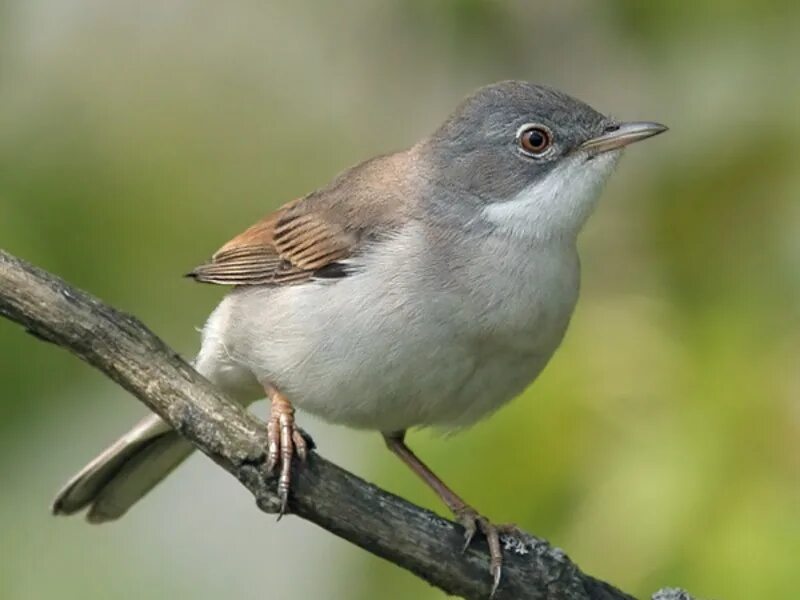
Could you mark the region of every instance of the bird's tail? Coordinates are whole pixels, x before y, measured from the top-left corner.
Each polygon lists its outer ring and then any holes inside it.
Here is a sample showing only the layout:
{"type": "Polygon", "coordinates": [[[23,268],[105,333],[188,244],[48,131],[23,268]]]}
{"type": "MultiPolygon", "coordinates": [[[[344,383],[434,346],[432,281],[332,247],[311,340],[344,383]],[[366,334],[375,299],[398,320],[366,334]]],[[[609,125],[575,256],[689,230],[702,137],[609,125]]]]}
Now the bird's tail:
{"type": "Polygon", "coordinates": [[[68,482],[55,498],[52,507],[53,514],[71,515],[88,507],[87,520],[93,523],[101,523],[119,518],[134,504],[189,456],[193,450],[193,446],[182,438],[155,414],[141,420],[137,425],[88,464],[68,482]]]}
{"type": "MultiPolygon", "coordinates": [[[[101,523],[119,518],[186,459],[195,448],[180,436],[154,413],[145,418],[88,464],[68,482],[55,498],[52,507],[53,514],[70,515],[88,508],[87,519],[93,523],[101,523]]],[[[263,396],[263,389],[250,370],[232,360],[222,335],[229,317],[230,304],[225,299],[213,312],[204,329],[202,347],[193,364],[195,369],[230,398],[245,406],[263,396]]]]}

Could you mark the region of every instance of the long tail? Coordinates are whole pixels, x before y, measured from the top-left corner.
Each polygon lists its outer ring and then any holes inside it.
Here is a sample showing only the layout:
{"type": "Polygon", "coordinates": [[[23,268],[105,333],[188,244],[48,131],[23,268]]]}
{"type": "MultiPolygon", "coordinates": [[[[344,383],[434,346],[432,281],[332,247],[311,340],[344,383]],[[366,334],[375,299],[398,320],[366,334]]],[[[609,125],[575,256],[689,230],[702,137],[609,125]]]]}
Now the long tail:
{"type": "Polygon", "coordinates": [[[150,415],[142,420],[132,429],[93,460],[69,481],[55,498],[52,507],[53,514],[71,515],[88,507],[87,520],[93,523],[101,523],[119,518],[133,505],[191,454],[193,447],[172,430],[157,415],[150,415]]]}

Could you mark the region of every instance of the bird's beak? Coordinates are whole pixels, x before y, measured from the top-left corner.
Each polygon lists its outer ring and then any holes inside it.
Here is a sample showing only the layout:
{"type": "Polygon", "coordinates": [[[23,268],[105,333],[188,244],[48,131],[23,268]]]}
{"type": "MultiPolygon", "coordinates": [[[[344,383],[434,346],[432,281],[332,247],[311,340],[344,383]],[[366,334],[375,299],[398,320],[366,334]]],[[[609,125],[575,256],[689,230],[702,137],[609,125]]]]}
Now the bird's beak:
{"type": "Polygon", "coordinates": [[[616,125],[614,129],[609,129],[600,136],[588,140],[581,145],[579,149],[584,150],[588,150],[595,154],[597,154],[621,148],[630,144],[656,135],[665,132],[668,128],[661,124],[653,122],[629,122],[616,125]]]}

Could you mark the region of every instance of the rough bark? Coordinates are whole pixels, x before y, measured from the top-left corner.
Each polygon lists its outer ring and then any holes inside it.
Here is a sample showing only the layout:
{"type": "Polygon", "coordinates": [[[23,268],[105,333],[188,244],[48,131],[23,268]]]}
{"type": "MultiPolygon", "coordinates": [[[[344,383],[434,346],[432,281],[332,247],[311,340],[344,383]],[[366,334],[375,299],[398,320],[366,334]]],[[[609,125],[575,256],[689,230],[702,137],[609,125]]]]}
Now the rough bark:
{"type": "MultiPolygon", "coordinates": [[[[173,426],[182,435],[240,481],[253,495],[259,508],[270,514],[279,508],[275,479],[265,474],[265,426],[239,406],[225,397],[137,319],[121,312],[56,277],[0,250],[0,314],[19,323],[35,337],[61,346],[105,373],[173,426]]],[[[462,555],[463,534],[459,526],[368,483],[313,452],[306,465],[295,470],[289,511],[372,553],[406,569],[449,594],[483,600],[489,596],[488,552],[484,541],[477,541],[462,555]]],[[[561,550],[527,533],[518,539],[504,538],[506,564],[496,600],[633,600],[633,596],[582,572],[561,550]]],[[[663,589],[652,598],[660,600],[691,600],[687,593],[676,589],[663,589]]]]}

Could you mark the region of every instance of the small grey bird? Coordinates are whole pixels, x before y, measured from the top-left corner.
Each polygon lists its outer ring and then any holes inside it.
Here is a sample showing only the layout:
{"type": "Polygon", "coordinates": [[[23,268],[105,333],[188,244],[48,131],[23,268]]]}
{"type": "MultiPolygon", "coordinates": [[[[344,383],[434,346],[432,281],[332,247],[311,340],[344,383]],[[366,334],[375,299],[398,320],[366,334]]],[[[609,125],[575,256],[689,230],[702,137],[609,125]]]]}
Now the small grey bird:
{"type": "MultiPolygon", "coordinates": [[[[494,589],[500,580],[502,560],[498,529],[444,484],[404,443],[404,433],[411,427],[465,428],[491,413],[518,394],[538,376],[562,340],[578,296],[580,266],[575,242],[624,146],[667,130],[652,122],[618,122],[560,91],[526,82],[508,81],[486,86],[464,100],[437,131],[405,151],[373,158],[344,172],[325,187],[285,205],[224,245],[208,262],[189,273],[196,281],[232,286],[203,328],[202,346],[194,364],[198,371],[236,400],[246,405],[265,395],[272,401],[268,429],[268,469],[279,469],[279,491],[286,509],[293,456],[305,459],[309,448],[295,426],[294,406],[338,424],[381,432],[389,448],[429,485],[464,526],[467,544],[479,529],[489,541],[494,589]]],[[[68,515],[89,507],[88,520],[97,523],[118,518],[189,455],[193,448],[155,415],[146,418],[77,474],[56,497],[53,512],[68,515]]]]}

